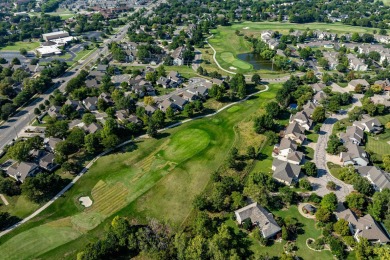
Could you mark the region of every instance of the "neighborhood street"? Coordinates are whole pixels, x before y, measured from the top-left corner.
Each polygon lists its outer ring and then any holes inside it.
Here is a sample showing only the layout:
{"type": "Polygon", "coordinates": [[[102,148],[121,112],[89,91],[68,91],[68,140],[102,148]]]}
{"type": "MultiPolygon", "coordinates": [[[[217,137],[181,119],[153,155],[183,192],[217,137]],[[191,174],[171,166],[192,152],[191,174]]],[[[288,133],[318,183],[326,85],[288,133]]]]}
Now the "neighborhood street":
{"type": "Polygon", "coordinates": [[[336,178],[331,175],[326,163],[328,163],[326,150],[327,144],[329,137],[332,133],[333,127],[336,122],[347,117],[347,112],[356,106],[361,106],[360,98],[363,96],[356,94],[353,97],[353,105],[347,110],[342,111],[338,114],[334,114],[330,117],[325,120],[321,128],[318,140],[315,148],[314,157],[314,163],[316,164],[318,171],[318,177],[309,177],[308,180],[312,183],[313,189],[318,195],[323,196],[331,192],[325,187],[329,181],[333,181],[338,187],[336,191],[334,191],[339,201],[345,201],[346,196],[353,191],[352,185],[347,184],[336,178]]]}

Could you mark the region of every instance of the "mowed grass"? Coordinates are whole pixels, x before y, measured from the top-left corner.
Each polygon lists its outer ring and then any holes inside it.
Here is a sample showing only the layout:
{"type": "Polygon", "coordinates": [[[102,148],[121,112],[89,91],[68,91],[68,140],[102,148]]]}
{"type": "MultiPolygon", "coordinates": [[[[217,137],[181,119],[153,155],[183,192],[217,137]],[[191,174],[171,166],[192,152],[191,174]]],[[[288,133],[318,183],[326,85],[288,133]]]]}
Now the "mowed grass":
{"type": "Polygon", "coordinates": [[[245,73],[251,71],[254,67],[250,64],[237,58],[237,54],[251,52],[252,48],[251,44],[242,37],[236,35],[234,31],[229,27],[223,27],[219,26],[218,29],[212,30],[213,37],[208,40],[211,45],[215,48],[216,52],[216,58],[219,64],[224,68],[231,71],[245,73]],[[237,68],[233,70],[229,67],[237,68]]]}
{"type": "MultiPolygon", "coordinates": [[[[75,254],[83,248],[88,242],[98,239],[107,224],[117,215],[126,216],[136,219],[140,223],[146,223],[151,217],[168,223],[174,226],[180,226],[192,212],[192,199],[205,188],[209,181],[210,175],[219,168],[225,159],[236,138],[234,126],[243,121],[249,122],[269,94],[265,92],[253,97],[248,101],[238,104],[235,113],[224,111],[213,117],[195,120],[161,134],[159,139],[142,139],[112,154],[100,158],[72,189],[54,203],[39,216],[0,239],[0,252],[7,251],[9,255],[17,254],[19,259],[43,258],[48,259],[75,258],[75,254]],[[53,223],[65,223],[64,234],[58,234],[62,229],[47,234],[43,237],[34,235],[35,231],[43,232],[53,223]],[[90,196],[94,204],[86,210],[79,203],[77,199],[82,196],[90,196]],[[33,249],[20,252],[20,244],[25,243],[26,236],[35,238],[28,241],[33,249]]],[[[275,92],[275,86],[271,86],[270,91],[275,92]]]]}
{"type": "Polygon", "coordinates": [[[351,33],[355,32],[360,33],[373,33],[374,29],[370,28],[355,26],[351,26],[340,23],[329,23],[331,24],[323,23],[314,23],[300,24],[285,22],[244,22],[231,25],[231,30],[238,30],[242,33],[246,35],[250,35],[259,36],[261,33],[261,31],[268,30],[276,30],[282,33],[287,34],[290,29],[299,30],[304,30],[308,29],[313,30],[320,30],[332,32],[337,33],[351,33]]]}
{"type": "Polygon", "coordinates": [[[5,195],[6,198],[10,205],[6,205],[2,203],[2,201],[1,200],[0,212],[7,212],[14,216],[21,218],[25,217],[30,214],[40,206],[30,201],[24,196],[23,195],[10,197],[5,195]]]}
{"type": "Polygon", "coordinates": [[[15,43],[11,45],[11,44],[7,46],[0,48],[0,51],[14,51],[19,52],[22,47],[28,51],[34,50],[40,46],[40,43],[38,42],[32,41],[34,42],[25,42],[19,41],[21,42],[15,42],[15,43]]]}
{"type": "Polygon", "coordinates": [[[367,151],[370,151],[380,155],[390,154],[390,130],[386,129],[383,133],[373,136],[367,136],[367,142],[366,147],[367,151]]]}

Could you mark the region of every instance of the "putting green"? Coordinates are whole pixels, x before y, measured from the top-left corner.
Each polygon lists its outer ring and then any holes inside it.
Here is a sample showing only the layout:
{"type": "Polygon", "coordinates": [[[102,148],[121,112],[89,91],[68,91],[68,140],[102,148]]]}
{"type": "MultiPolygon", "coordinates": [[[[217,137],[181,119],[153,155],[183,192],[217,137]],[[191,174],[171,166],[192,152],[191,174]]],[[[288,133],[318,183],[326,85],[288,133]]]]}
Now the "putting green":
{"type": "Polygon", "coordinates": [[[190,158],[198,153],[204,149],[209,145],[210,141],[210,137],[206,131],[199,129],[195,129],[191,128],[174,134],[166,150],[162,152],[163,156],[166,160],[175,162],[179,163],[184,161],[190,158]]]}
{"type": "Polygon", "coordinates": [[[227,63],[230,63],[232,66],[245,70],[251,69],[251,65],[239,59],[235,58],[233,54],[230,52],[222,52],[220,56],[223,61],[227,63]]]}

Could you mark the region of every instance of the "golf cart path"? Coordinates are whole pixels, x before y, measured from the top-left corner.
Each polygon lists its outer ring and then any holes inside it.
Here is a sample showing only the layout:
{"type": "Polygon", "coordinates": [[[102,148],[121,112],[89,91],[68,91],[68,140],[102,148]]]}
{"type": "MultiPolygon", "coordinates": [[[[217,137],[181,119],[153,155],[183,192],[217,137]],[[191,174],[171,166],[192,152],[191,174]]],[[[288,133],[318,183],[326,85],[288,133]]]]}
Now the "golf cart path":
{"type": "MultiPolygon", "coordinates": [[[[75,184],[87,171],[99,158],[113,151],[114,150],[133,142],[132,141],[150,137],[146,134],[145,134],[138,137],[133,140],[129,140],[122,143],[113,148],[103,152],[98,155],[86,165],[78,175],[67,185],[57,194],[45,204],[34,212],[25,218],[1,232],[0,233],[0,238],[15,229],[19,226],[34,218],[51,205],[75,184]]],[[[251,94],[247,95],[247,97],[241,100],[232,103],[227,105],[222,108],[211,114],[204,115],[188,119],[182,121],[171,125],[162,129],[158,130],[158,134],[172,128],[194,120],[213,116],[232,106],[243,102],[249,99],[250,97],[260,93],[268,91],[269,89],[268,85],[265,85],[265,89],[256,92],[251,94]]]]}

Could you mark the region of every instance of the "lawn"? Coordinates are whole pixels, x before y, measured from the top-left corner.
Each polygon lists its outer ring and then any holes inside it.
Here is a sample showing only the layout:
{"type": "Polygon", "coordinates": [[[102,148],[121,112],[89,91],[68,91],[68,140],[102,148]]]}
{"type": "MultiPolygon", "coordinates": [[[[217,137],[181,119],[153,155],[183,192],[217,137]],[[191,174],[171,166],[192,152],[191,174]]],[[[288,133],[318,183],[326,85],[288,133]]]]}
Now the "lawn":
{"type": "Polygon", "coordinates": [[[84,60],[96,50],[95,46],[93,49],[87,50],[81,50],[80,52],[76,53],[76,57],[72,60],[75,62],[76,62],[82,59],[84,60]]]}
{"type": "Polygon", "coordinates": [[[19,41],[21,42],[16,42],[0,49],[0,51],[14,51],[19,52],[20,49],[23,48],[27,50],[28,51],[34,50],[40,46],[40,43],[38,42],[32,41],[34,42],[23,42],[19,41]]]}
{"type": "Polygon", "coordinates": [[[8,197],[10,196],[5,196],[10,205],[5,206],[2,202],[0,208],[0,212],[7,212],[14,216],[21,218],[25,217],[32,213],[34,211],[39,207],[39,205],[31,202],[25,196],[21,195],[20,196],[16,196],[8,197]]]}
{"type": "Polygon", "coordinates": [[[342,170],[342,166],[335,164],[331,162],[327,162],[327,165],[330,171],[331,175],[338,179],[340,179],[340,171],[342,170]]]}
{"type": "MultiPolygon", "coordinates": [[[[282,33],[288,33],[290,29],[301,30],[305,30],[308,28],[314,30],[324,30],[337,33],[349,33],[353,32],[364,33],[368,32],[372,33],[373,29],[369,28],[350,26],[339,23],[328,24],[322,23],[299,24],[274,22],[243,22],[241,23],[237,23],[230,26],[220,26],[216,29],[212,30],[213,37],[208,40],[210,44],[214,47],[217,53],[216,58],[218,62],[223,68],[233,72],[248,73],[252,73],[256,72],[261,74],[263,78],[281,77],[282,76],[280,72],[267,70],[261,70],[257,71],[253,69],[253,66],[249,63],[237,58],[237,54],[248,53],[252,51],[251,43],[245,40],[243,36],[251,36],[260,37],[261,31],[266,30],[276,30],[282,33]],[[240,35],[235,34],[237,29],[239,31],[240,35]]],[[[204,60],[208,60],[212,64],[212,57],[206,57],[204,49],[202,51],[204,60]]],[[[212,54],[212,49],[207,51],[212,54]]]]}
{"type": "Polygon", "coordinates": [[[377,154],[381,155],[390,154],[390,130],[388,129],[384,129],[386,130],[382,133],[378,135],[372,136],[368,135],[367,137],[367,141],[366,146],[367,151],[371,151],[377,154]]]}
{"type": "MultiPolygon", "coordinates": [[[[249,100],[240,104],[232,111],[226,110],[215,116],[190,122],[176,128],[168,130],[157,139],[143,139],[112,154],[100,158],[72,189],[54,203],[39,216],[16,230],[0,239],[0,252],[7,251],[8,259],[38,258],[47,259],[71,258],[75,258],[75,253],[92,240],[98,239],[99,235],[104,231],[104,227],[116,215],[128,216],[135,219],[140,223],[146,223],[151,217],[169,223],[174,227],[182,224],[192,212],[192,199],[205,188],[209,181],[209,177],[225,160],[227,153],[235,142],[235,135],[234,126],[241,121],[248,122],[261,106],[270,94],[266,92],[255,96],[249,100]],[[91,197],[94,203],[90,208],[84,210],[78,201],[78,197],[87,195],[91,197]],[[40,232],[46,235],[29,239],[29,248],[20,253],[20,243],[40,232]],[[47,229],[54,225],[58,227],[57,231],[46,234],[47,229]]],[[[276,92],[275,86],[271,86],[270,92],[276,92]]]]}
{"type": "MultiPolygon", "coordinates": [[[[309,238],[313,238],[315,239],[321,236],[321,231],[315,227],[315,221],[311,219],[304,218],[298,211],[297,206],[292,206],[287,210],[281,210],[271,212],[276,216],[284,218],[288,216],[296,218],[301,225],[302,230],[302,234],[299,234],[296,240],[296,245],[298,249],[296,253],[298,257],[300,257],[303,259],[333,259],[330,251],[326,251],[316,252],[309,249],[306,245],[306,240],[309,238]]],[[[285,241],[279,242],[275,242],[268,246],[262,246],[250,235],[250,239],[252,243],[251,249],[255,253],[255,257],[261,255],[267,254],[272,257],[273,256],[280,256],[283,251],[283,247],[286,242],[285,241]]],[[[234,220],[231,219],[227,221],[228,225],[233,227],[238,232],[238,226],[234,220]]]]}
{"type": "Polygon", "coordinates": [[[318,133],[310,132],[311,133],[306,135],[308,141],[315,143],[317,143],[319,135],[318,133]]]}
{"type": "Polygon", "coordinates": [[[191,66],[164,66],[168,74],[170,70],[171,71],[176,71],[180,73],[184,78],[189,79],[189,78],[199,76],[196,71],[193,70],[191,66]]]}

